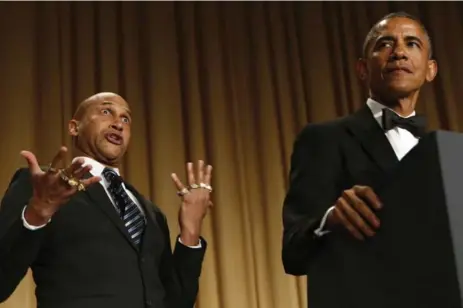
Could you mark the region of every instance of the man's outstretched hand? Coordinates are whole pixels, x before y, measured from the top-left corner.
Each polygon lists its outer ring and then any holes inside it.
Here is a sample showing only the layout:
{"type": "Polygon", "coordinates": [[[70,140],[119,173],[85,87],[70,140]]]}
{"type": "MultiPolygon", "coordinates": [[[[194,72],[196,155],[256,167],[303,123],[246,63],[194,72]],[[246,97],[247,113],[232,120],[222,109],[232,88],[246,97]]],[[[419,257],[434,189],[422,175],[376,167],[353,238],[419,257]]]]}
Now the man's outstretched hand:
{"type": "Polygon", "coordinates": [[[25,218],[29,224],[37,226],[47,223],[54,213],[74,195],[78,190],[82,190],[92,184],[100,181],[101,177],[91,177],[87,179],[81,179],[91,170],[91,166],[82,167],[84,163],[83,159],[78,159],[66,168],[62,169],[57,169],[58,165],[63,162],[67,151],[67,147],[61,147],[59,151],[50,164],[48,170],[44,171],[41,169],[35,155],[31,152],[27,151],[23,151],[20,153],[27,161],[31,175],[33,189],[33,193],[25,212],[25,218]]]}
{"type": "Polygon", "coordinates": [[[212,172],[212,166],[210,165],[205,166],[204,161],[199,160],[195,170],[193,163],[187,163],[187,176],[188,186],[185,186],[179,179],[178,177],[174,172],[171,176],[174,183],[182,200],[182,204],[179,210],[179,222],[181,233],[180,237],[183,243],[189,246],[194,246],[198,244],[203,220],[206,215],[208,209],[213,206],[213,204],[210,199],[212,190],[211,184],[212,172]]]}

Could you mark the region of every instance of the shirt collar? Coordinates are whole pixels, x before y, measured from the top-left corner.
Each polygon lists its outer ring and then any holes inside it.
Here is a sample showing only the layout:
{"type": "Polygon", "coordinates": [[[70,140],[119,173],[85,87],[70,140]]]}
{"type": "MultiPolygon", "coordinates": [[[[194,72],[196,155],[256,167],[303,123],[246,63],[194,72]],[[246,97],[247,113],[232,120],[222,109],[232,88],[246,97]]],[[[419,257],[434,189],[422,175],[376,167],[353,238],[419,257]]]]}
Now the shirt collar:
{"type": "Polygon", "coordinates": [[[378,102],[370,98],[369,97],[366,103],[367,105],[370,109],[375,119],[379,124],[382,128],[382,119],[383,109],[388,108],[401,117],[406,118],[410,117],[415,116],[416,112],[414,111],[409,115],[405,117],[402,116],[398,114],[393,110],[378,102]]]}
{"type": "MultiPolygon", "coordinates": [[[[90,173],[94,176],[101,176],[103,179],[102,174],[103,170],[107,167],[106,166],[95,160],[89,157],[86,157],[82,156],[80,157],[76,157],[73,159],[73,163],[76,159],[80,158],[84,160],[84,162],[83,166],[88,166],[88,165],[92,166],[92,169],[90,171],[90,173]]],[[[115,171],[119,176],[120,174],[119,169],[117,168],[112,168],[111,166],[111,169],[115,171]]]]}

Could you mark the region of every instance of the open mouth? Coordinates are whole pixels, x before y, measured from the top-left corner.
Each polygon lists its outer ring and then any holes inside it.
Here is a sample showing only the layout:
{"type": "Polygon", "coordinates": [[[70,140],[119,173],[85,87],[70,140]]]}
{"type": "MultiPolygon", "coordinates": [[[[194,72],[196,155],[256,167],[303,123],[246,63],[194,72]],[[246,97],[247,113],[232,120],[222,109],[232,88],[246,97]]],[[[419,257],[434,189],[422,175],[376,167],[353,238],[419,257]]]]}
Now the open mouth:
{"type": "Polygon", "coordinates": [[[123,140],[122,136],[119,135],[115,133],[106,133],[105,136],[106,140],[111,143],[117,145],[121,145],[123,144],[123,140]]]}

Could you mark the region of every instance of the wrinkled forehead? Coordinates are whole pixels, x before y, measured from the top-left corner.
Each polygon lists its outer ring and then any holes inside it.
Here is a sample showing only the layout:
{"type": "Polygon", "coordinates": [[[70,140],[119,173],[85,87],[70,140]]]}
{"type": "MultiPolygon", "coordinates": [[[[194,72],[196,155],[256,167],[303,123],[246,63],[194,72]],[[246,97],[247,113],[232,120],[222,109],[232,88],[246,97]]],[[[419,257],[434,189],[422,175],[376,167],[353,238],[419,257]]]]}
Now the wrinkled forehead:
{"type": "Polygon", "coordinates": [[[393,18],[381,21],[377,27],[377,32],[379,37],[387,36],[390,37],[415,37],[419,38],[423,40],[425,39],[425,34],[422,28],[419,23],[413,20],[407,18],[403,18],[397,17],[398,18],[393,18]]]}

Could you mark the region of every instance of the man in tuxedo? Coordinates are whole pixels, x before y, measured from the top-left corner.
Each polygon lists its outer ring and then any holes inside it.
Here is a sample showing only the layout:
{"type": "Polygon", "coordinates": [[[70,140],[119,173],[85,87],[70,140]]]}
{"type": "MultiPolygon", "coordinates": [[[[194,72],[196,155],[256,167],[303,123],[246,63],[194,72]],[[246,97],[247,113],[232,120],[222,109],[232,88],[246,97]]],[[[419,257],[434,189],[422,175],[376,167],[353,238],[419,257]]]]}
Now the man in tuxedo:
{"type": "Polygon", "coordinates": [[[335,236],[345,232],[359,243],[374,237],[376,232],[382,227],[378,216],[383,206],[376,193],[386,182],[402,158],[418,143],[424,132],[423,118],[415,115],[415,108],[421,87],[435,78],[437,71],[436,61],[432,57],[431,40],[423,24],[416,18],[405,13],[393,13],[382,18],[372,28],[365,39],[363,54],[357,65],[359,77],[369,86],[369,97],[364,107],[352,115],[326,123],[307,125],[296,138],[291,159],[290,186],[283,204],[283,222],[284,226],[282,258],[286,273],[294,275],[308,275],[308,300],[310,308],[342,308],[379,307],[379,303],[362,302],[373,287],[373,281],[362,281],[349,270],[350,263],[343,259],[342,253],[336,250],[332,242],[335,236]]]}
{"type": "Polygon", "coordinates": [[[128,103],[119,95],[112,93],[98,93],[81,103],[69,125],[69,133],[79,154],[68,167],[60,169],[59,165],[67,150],[63,147],[45,170],[40,167],[33,153],[26,151],[20,152],[30,167],[20,169],[15,173],[3,198],[0,210],[0,272],[3,276],[0,281],[0,302],[7,299],[31,267],[36,285],[37,302],[39,308],[190,308],[194,306],[197,294],[202,264],[207,244],[200,236],[202,222],[207,210],[212,204],[210,200],[212,167],[200,160],[195,169],[192,163],[187,163],[188,186],[184,186],[176,175],[172,174],[181,202],[179,213],[180,234],[177,239],[173,253],[166,218],[159,208],[146,199],[121,177],[118,169],[130,140],[132,119],[128,103]]]}

